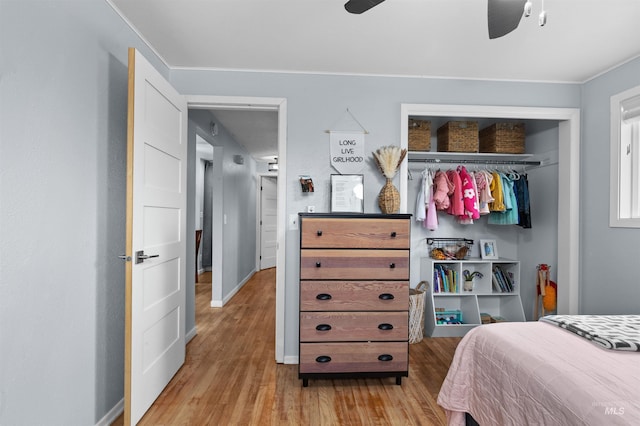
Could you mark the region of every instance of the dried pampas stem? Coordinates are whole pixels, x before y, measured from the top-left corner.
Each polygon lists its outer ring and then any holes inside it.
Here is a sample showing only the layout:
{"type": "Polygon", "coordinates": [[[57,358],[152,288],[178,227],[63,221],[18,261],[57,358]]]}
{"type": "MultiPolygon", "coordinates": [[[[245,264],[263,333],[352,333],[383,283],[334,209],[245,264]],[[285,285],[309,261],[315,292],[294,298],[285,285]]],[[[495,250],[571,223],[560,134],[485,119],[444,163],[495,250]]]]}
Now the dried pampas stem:
{"type": "Polygon", "coordinates": [[[393,179],[400,165],[406,156],[407,150],[396,146],[384,146],[373,152],[374,158],[382,174],[388,179],[393,179]]]}

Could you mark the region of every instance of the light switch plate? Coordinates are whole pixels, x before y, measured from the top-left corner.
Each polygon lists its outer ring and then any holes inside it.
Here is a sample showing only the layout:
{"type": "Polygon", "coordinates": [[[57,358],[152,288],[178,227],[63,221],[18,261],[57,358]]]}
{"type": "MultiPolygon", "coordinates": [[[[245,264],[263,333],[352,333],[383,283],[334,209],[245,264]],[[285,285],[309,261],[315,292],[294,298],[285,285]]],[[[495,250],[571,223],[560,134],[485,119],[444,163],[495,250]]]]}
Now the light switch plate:
{"type": "Polygon", "coordinates": [[[289,230],[297,230],[298,228],[298,215],[296,214],[290,214],[289,217],[289,230]]]}

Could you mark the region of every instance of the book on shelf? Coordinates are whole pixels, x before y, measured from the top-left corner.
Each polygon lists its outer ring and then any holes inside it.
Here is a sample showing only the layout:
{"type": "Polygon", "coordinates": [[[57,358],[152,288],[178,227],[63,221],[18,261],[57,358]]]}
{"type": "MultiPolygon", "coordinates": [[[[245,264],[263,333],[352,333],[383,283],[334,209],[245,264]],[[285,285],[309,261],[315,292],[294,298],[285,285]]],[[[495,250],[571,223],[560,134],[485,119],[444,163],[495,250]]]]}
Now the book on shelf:
{"type": "Polygon", "coordinates": [[[496,291],[503,292],[514,292],[513,275],[504,271],[499,265],[495,265],[493,269],[492,280],[496,291]]]}
{"type": "Polygon", "coordinates": [[[447,268],[442,265],[435,265],[434,270],[434,275],[433,279],[434,283],[434,293],[443,292],[449,293],[453,293],[457,292],[458,286],[458,280],[459,280],[457,271],[447,268]]]}
{"type": "Polygon", "coordinates": [[[493,287],[496,292],[502,292],[502,289],[498,281],[497,277],[495,273],[492,274],[492,279],[493,287]]]}

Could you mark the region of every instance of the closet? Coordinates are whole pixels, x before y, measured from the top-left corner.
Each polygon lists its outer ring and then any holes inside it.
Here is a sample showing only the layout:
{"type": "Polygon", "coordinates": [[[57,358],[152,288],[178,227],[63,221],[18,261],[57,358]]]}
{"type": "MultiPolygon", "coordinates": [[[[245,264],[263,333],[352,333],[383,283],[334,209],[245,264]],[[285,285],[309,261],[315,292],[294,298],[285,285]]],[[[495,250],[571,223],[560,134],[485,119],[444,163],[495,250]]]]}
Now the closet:
{"type": "MultiPolygon", "coordinates": [[[[432,137],[431,150],[426,152],[408,152],[408,160],[401,169],[399,185],[402,199],[401,211],[415,214],[416,201],[421,183],[421,173],[426,168],[447,170],[461,165],[471,170],[484,169],[514,170],[518,173],[526,173],[529,181],[531,206],[531,229],[509,225],[490,224],[486,216],[469,225],[463,225],[447,215],[439,215],[439,228],[433,232],[412,219],[412,264],[411,287],[424,279],[433,285],[433,260],[429,256],[428,238],[465,238],[475,240],[469,256],[465,261],[485,268],[493,263],[481,259],[477,242],[487,239],[495,241],[501,257],[492,262],[517,264],[517,292],[508,296],[510,306],[492,313],[497,316],[519,321],[533,318],[536,265],[540,263],[557,264],[558,281],[565,283],[564,289],[559,289],[558,307],[561,312],[577,311],[577,243],[578,239],[577,180],[579,168],[579,111],[574,109],[405,104],[401,108],[401,147],[408,148],[408,123],[410,118],[430,120],[432,124],[432,137]],[[477,120],[480,129],[499,121],[524,122],[526,130],[526,153],[518,155],[436,152],[436,128],[450,120],[477,120]],[[513,304],[514,296],[518,296],[522,303],[513,304]]],[[[486,293],[465,300],[471,300],[470,326],[478,324],[483,307],[499,306],[499,295],[495,295],[485,280],[481,290],[486,293]]],[[[435,328],[439,331],[435,335],[461,335],[460,330],[449,333],[447,328],[436,327],[435,306],[432,286],[427,305],[427,335],[432,335],[435,328]]],[[[448,307],[455,305],[454,299],[447,299],[448,307]]],[[[454,266],[463,272],[465,263],[454,266]]],[[[448,295],[436,295],[441,301],[448,295]]]]}

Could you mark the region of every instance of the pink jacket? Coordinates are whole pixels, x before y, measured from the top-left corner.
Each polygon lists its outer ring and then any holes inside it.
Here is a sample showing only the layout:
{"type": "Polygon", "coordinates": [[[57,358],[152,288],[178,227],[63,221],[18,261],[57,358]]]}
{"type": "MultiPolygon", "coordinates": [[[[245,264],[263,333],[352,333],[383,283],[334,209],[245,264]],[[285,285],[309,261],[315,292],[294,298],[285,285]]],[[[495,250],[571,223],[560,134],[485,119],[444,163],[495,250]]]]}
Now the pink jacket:
{"type": "Polygon", "coordinates": [[[454,188],[452,183],[449,180],[445,172],[439,170],[437,171],[433,181],[433,199],[438,210],[444,210],[448,209],[450,204],[449,195],[453,193],[454,188]]]}
{"type": "Polygon", "coordinates": [[[463,198],[463,191],[461,178],[456,170],[450,170],[446,172],[447,176],[454,186],[453,194],[450,197],[450,205],[447,211],[450,215],[457,216],[464,216],[465,212],[465,208],[463,198]]]}

